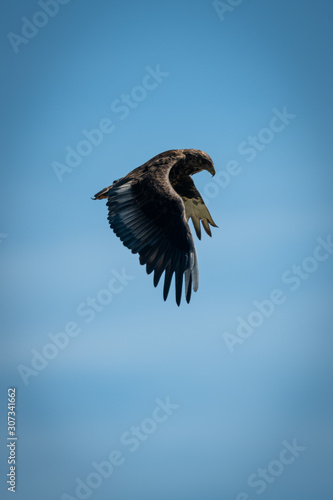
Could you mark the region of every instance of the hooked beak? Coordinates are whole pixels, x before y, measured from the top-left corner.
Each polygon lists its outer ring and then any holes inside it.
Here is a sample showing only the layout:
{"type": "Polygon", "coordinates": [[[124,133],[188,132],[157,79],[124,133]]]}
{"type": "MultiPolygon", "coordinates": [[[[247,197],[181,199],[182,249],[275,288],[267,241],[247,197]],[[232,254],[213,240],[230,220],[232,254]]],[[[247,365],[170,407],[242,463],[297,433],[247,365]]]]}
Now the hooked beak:
{"type": "Polygon", "coordinates": [[[214,165],[212,164],[208,166],[207,170],[210,174],[211,173],[212,176],[214,176],[216,172],[215,171],[214,165]]]}

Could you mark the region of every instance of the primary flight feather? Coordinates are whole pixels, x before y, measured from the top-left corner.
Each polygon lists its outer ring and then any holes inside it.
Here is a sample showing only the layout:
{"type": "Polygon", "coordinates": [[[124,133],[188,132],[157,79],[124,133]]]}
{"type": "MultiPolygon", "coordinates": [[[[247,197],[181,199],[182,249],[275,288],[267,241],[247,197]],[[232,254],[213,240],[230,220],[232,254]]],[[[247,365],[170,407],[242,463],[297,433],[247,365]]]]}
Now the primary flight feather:
{"type": "Polygon", "coordinates": [[[156,287],[164,271],[165,272],[163,295],[165,301],[168,295],[173,274],[175,275],[176,303],[180,305],[184,275],[186,300],[189,304],[192,289],[198,291],[198,260],[193,238],[187,221],[191,218],[198,238],[201,239],[201,231],[200,220],[208,235],[211,236],[210,226],[217,227],[191,177],[195,173],[206,170],[215,176],[215,171],[212,159],[203,151],[192,149],[180,149],[163,152],[96,194],[93,199],[107,199],[109,223],[114,232],[133,253],[139,253],[140,264],[145,265],[148,275],[154,271],[154,286],[156,287]]]}

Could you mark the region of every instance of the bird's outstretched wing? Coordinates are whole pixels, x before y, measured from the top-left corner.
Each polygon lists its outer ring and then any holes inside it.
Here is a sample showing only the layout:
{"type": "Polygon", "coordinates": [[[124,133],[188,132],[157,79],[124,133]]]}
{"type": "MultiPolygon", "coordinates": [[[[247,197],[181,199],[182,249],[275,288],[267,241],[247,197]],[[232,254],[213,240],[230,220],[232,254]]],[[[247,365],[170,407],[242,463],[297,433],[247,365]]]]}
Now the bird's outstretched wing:
{"type": "Polygon", "coordinates": [[[192,236],[186,219],[184,205],[180,197],[174,190],[168,180],[167,171],[165,178],[161,177],[160,172],[151,170],[148,176],[141,176],[129,178],[125,177],[109,189],[107,206],[109,211],[108,219],[111,227],[115,233],[133,253],[139,253],[141,265],[146,265],[147,274],[154,272],[154,286],[156,287],[165,270],[164,288],[163,295],[165,301],[168,295],[173,274],[175,273],[176,303],[180,305],[184,274],[185,278],[185,292],[186,302],[190,301],[192,287],[195,292],[198,287],[198,265],[197,256],[192,236]]]}
{"type": "Polygon", "coordinates": [[[201,238],[201,231],[200,220],[206,232],[210,236],[212,236],[209,224],[214,227],[218,227],[213,220],[211,215],[193,181],[190,176],[185,176],[179,180],[174,181],[172,184],[177,193],[181,196],[185,207],[185,211],[187,220],[191,218],[199,241],[201,238]]]}

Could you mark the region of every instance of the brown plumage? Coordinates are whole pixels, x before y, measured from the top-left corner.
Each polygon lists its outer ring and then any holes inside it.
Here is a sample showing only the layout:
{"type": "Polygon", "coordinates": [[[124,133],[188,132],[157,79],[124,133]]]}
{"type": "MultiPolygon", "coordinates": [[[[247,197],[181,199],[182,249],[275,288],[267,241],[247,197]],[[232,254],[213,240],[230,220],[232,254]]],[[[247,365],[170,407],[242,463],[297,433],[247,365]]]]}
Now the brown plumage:
{"type": "Polygon", "coordinates": [[[187,221],[191,218],[198,238],[201,238],[200,219],[207,234],[211,237],[211,231],[209,225],[217,227],[190,176],[205,169],[215,176],[214,166],[210,157],[202,151],[193,149],[169,150],[158,155],[96,194],[93,199],[108,199],[107,204],[109,213],[108,218],[111,227],[115,233],[133,253],[139,253],[141,265],[145,265],[148,275],[154,270],[154,286],[156,287],[164,271],[165,273],[163,297],[167,298],[172,277],[175,272],[176,303],[180,305],[183,280],[183,274],[185,279],[185,292],[186,302],[190,301],[192,287],[195,292],[198,288],[198,261],[193,238],[187,221]]]}

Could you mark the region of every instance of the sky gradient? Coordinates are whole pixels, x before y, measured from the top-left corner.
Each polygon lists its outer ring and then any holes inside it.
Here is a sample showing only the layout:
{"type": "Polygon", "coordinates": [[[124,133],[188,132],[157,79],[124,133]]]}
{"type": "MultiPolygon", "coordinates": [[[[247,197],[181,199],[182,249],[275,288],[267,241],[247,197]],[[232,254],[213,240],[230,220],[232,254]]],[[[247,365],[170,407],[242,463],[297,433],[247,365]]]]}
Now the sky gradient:
{"type": "Polygon", "coordinates": [[[332,183],[332,2],[322,0],[316,4],[298,0],[219,2],[196,0],[179,2],[36,1],[15,0],[7,5],[0,21],[3,72],[1,98],[2,163],[0,241],[2,326],[1,347],[0,456],[0,498],[11,498],[6,486],[7,462],[7,389],[15,386],[17,393],[17,500],[90,498],[96,500],[211,499],[264,500],[329,498],[333,444],[332,413],[332,274],[333,270],[332,183]],[[206,151],[214,160],[216,177],[203,172],[193,178],[218,226],[210,239],[205,233],[200,241],[194,236],[199,262],[200,284],[190,303],[175,304],[173,282],[167,302],[163,301],[161,285],[155,289],[151,277],[108,227],[106,203],[91,200],[91,196],[163,150],[190,147],[206,151]]]}

